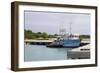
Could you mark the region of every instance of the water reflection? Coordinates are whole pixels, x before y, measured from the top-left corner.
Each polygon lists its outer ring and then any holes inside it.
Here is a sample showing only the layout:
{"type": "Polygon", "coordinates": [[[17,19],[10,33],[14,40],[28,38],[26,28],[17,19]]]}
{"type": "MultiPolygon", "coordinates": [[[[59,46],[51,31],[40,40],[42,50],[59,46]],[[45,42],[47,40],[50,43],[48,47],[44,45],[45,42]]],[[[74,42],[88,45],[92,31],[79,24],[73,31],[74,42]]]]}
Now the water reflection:
{"type": "Polygon", "coordinates": [[[33,45],[25,44],[24,48],[25,46],[24,51],[24,61],[42,61],[55,60],[66,60],[67,58],[67,54],[68,50],[71,50],[71,48],[53,48],[47,47],[44,45],[33,45]]]}

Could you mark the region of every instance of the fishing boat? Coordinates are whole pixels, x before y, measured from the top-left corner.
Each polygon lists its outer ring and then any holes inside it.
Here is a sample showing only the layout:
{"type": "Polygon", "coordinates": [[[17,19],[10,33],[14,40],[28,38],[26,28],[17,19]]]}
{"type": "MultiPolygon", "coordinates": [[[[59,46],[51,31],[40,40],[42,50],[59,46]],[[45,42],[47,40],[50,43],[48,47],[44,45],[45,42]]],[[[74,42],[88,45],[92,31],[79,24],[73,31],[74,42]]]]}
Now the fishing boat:
{"type": "MultiPolygon", "coordinates": [[[[52,43],[47,45],[47,47],[68,47],[68,48],[75,48],[80,46],[80,43],[81,43],[80,39],[79,39],[79,36],[74,36],[74,35],[72,35],[72,33],[71,33],[71,26],[70,26],[70,34],[66,34],[66,29],[65,28],[60,29],[60,34],[59,37],[57,37],[57,40],[55,40],[54,42],[51,43],[52,43]]],[[[71,25],[71,24],[70,24],[71,25]]]]}
{"type": "Polygon", "coordinates": [[[47,45],[47,47],[62,47],[75,48],[80,46],[80,39],[78,38],[65,38],[67,39],[63,38],[59,38],[53,42],[52,43],[47,45]]]}

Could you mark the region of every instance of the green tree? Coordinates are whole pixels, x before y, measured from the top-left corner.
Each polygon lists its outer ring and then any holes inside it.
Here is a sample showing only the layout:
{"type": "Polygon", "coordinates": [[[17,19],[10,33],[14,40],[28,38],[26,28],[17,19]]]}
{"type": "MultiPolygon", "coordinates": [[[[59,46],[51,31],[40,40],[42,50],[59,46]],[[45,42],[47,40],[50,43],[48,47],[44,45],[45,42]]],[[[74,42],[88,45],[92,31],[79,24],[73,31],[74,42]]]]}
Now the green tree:
{"type": "Polygon", "coordinates": [[[42,39],[51,38],[55,36],[53,35],[49,35],[45,32],[41,33],[43,32],[39,32],[35,33],[30,30],[24,30],[24,33],[25,39],[33,39],[44,38],[42,39]]]}
{"type": "Polygon", "coordinates": [[[44,33],[43,31],[42,36],[44,39],[49,37],[48,36],[48,35],[45,31],[44,33]]]}
{"type": "Polygon", "coordinates": [[[35,34],[30,30],[26,30],[24,31],[25,39],[34,39],[35,38],[35,34]]]}

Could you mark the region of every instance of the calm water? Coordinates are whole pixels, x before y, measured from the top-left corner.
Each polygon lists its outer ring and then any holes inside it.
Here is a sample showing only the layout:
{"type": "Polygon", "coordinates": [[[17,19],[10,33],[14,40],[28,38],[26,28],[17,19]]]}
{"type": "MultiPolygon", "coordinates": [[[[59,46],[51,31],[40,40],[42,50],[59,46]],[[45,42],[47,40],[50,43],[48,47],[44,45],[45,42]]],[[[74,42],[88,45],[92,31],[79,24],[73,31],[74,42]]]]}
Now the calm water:
{"type": "Polygon", "coordinates": [[[66,60],[67,58],[67,51],[72,49],[68,48],[51,48],[47,47],[44,45],[31,45],[27,44],[27,46],[25,43],[25,49],[24,53],[25,51],[24,57],[24,61],[41,61],[54,60],[66,60]]]}

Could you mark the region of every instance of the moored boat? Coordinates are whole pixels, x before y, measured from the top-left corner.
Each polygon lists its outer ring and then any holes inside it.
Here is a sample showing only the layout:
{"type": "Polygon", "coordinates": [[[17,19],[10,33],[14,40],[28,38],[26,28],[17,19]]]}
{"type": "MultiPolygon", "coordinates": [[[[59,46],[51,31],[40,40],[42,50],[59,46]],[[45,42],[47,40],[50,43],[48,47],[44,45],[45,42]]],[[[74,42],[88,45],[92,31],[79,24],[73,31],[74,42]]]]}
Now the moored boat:
{"type": "Polygon", "coordinates": [[[81,43],[80,39],[76,38],[72,38],[66,39],[68,38],[64,39],[59,38],[59,39],[56,40],[52,43],[47,45],[47,47],[62,47],[73,48],[81,46],[80,45],[80,41],[81,43]]]}
{"type": "Polygon", "coordinates": [[[71,22],[70,25],[70,34],[66,34],[66,28],[65,27],[60,29],[60,33],[58,38],[57,36],[57,40],[56,40],[52,43],[47,45],[47,47],[69,47],[70,48],[79,47],[81,42],[79,38],[79,35],[77,35],[77,36],[72,34],[71,31],[71,22]]]}

